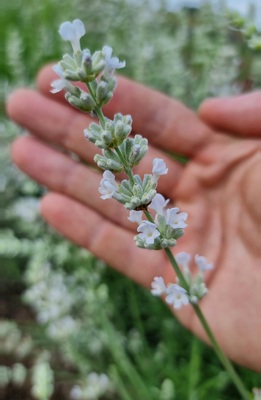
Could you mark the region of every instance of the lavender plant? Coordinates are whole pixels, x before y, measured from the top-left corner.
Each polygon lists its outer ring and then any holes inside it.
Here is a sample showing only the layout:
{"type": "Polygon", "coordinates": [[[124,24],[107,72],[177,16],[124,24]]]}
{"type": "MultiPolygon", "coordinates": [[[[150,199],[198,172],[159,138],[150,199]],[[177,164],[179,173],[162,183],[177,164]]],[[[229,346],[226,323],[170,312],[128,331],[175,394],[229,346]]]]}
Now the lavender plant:
{"type": "Polygon", "coordinates": [[[187,213],[181,211],[176,207],[167,209],[168,201],[156,190],[160,176],[167,174],[168,170],[164,160],[156,158],[153,160],[152,173],[145,174],[143,178],[133,173],[133,168],[141,162],[148,150],[148,141],[139,134],[131,138],[132,124],[132,119],[130,115],[116,114],[112,120],[107,118],[103,113],[102,109],[111,99],[117,83],[114,74],[115,70],[123,68],[125,63],[112,55],[112,47],[106,46],[92,54],[89,49],[81,49],[80,40],[85,34],[85,28],[81,20],[77,19],[72,22],[64,22],[60,27],[59,32],[63,40],[71,42],[73,55],[65,54],[62,59],[54,68],[59,78],[52,83],[52,92],[56,93],[65,89],[65,98],[73,106],[98,118],[99,123],[92,123],[84,132],[85,137],[101,149],[101,154],[95,155],[94,159],[98,166],[104,170],[103,177],[100,183],[99,191],[103,200],[112,198],[123,204],[126,209],[130,210],[129,221],[138,224],[137,233],[134,239],[138,247],[154,250],[164,250],[173,267],[177,277],[177,281],[172,283],[166,283],[161,275],[153,278],[151,293],[157,296],[164,296],[166,303],[176,309],[191,303],[201,323],[220,360],[226,369],[243,399],[250,399],[250,394],[244,386],[232,365],[223,352],[216,340],[204,316],[198,303],[207,293],[205,282],[205,272],[213,268],[213,264],[208,262],[204,256],[195,255],[193,263],[198,267],[198,273],[192,276],[189,266],[192,257],[187,253],[180,253],[174,256],[170,248],[175,246],[178,240],[183,234],[186,227],[187,213]],[[127,178],[118,183],[114,173],[125,172],[127,178]],[[72,81],[86,83],[87,91],[78,86],[72,84],[72,81]]]}

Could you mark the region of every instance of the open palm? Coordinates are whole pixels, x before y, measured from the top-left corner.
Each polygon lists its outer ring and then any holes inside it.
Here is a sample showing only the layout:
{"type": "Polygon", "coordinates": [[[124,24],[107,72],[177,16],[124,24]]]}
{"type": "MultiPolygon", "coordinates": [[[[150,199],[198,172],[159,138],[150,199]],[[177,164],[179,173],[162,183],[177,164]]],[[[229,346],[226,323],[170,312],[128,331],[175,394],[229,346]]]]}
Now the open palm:
{"type": "MultiPolygon", "coordinates": [[[[192,112],[176,101],[121,77],[113,101],[104,109],[107,116],[112,117],[117,112],[132,115],[134,132],[147,137],[151,145],[148,155],[137,168],[136,172],[142,175],[151,171],[153,157],[164,158],[170,172],[159,180],[158,191],[189,215],[185,234],[179,241],[173,252],[185,251],[205,256],[216,268],[207,275],[209,294],[201,301],[202,309],[222,348],[230,358],[253,369],[261,370],[261,295],[261,251],[260,247],[261,197],[260,172],[261,163],[260,148],[260,136],[253,137],[247,131],[244,137],[225,133],[209,127],[192,112]],[[169,153],[177,153],[186,156],[190,160],[184,165],[173,158],[169,153]]],[[[100,200],[98,192],[101,175],[93,166],[93,156],[98,150],[84,138],[82,132],[92,119],[71,108],[60,94],[54,96],[49,93],[50,83],[55,77],[48,66],[41,73],[38,80],[39,91],[20,90],[13,94],[8,103],[9,116],[30,131],[32,135],[20,138],[13,145],[12,156],[17,165],[29,175],[49,188],[50,193],[43,198],[41,211],[45,219],[66,237],[89,250],[115,268],[141,284],[149,287],[154,276],[162,275],[167,283],[176,280],[172,268],[163,251],[152,251],[136,248],[133,239],[136,227],[127,220],[128,211],[113,200],[100,200]]],[[[175,313],[182,323],[203,339],[207,339],[191,307],[187,306],[175,313]]]]}

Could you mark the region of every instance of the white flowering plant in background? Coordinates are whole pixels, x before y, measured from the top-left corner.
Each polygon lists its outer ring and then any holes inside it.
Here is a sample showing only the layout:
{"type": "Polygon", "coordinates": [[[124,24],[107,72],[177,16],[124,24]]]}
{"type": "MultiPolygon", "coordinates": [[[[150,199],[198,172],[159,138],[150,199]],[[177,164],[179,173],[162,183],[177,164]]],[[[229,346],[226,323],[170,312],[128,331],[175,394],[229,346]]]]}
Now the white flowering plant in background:
{"type": "Polygon", "coordinates": [[[167,173],[168,169],[163,159],[153,159],[152,171],[142,177],[133,173],[133,168],[139,164],[145,156],[148,150],[148,141],[139,134],[132,137],[132,117],[128,115],[116,114],[113,119],[106,118],[101,109],[111,100],[117,83],[114,72],[124,67],[125,62],[112,55],[113,51],[111,47],[105,46],[92,54],[90,50],[81,48],[80,40],[85,33],[85,28],[81,20],[75,18],[74,22],[63,22],[58,30],[63,40],[71,42],[73,54],[65,54],[60,62],[53,68],[60,78],[51,83],[53,94],[65,89],[65,98],[70,104],[83,112],[88,112],[93,116],[97,117],[99,123],[91,123],[89,127],[84,130],[84,134],[87,139],[101,149],[102,154],[96,154],[94,160],[103,171],[103,177],[100,183],[99,191],[103,200],[114,199],[119,202],[130,211],[128,219],[132,222],[138,224],[137,233],[134,239],[138,247],[154,250],[164,250],[175,271],[177,278],[176,282],[165,282],[162,276],[155,277],[151,285],[151,291],[153,295],[165,298],[166,303],[175,309],[179,309],[189,304],[193,307],[217,354],[244,400],[250,398],[232,365],[226,357],[217,342],[198,304],[208,291],[204,281],[206,271],[213,268],[213,264],[208,262],[203,255],[195,255],[193,259],[188,253],[183,252],[174,256],[170,249],[176,245],[178,239],[184,234],[184,230],[187,226],[187,213],[176,207],[168,208],[169,200],[164,198],[157,190],[159,178],[167,173]],[[127,177],[118,183],[114,174],[124,171],[127,177]],[[192,262],[198,267],[198,273],[192,275],[189,266],[192,262]],[[86,91],[70,82],[86,83],[86,91]]]}

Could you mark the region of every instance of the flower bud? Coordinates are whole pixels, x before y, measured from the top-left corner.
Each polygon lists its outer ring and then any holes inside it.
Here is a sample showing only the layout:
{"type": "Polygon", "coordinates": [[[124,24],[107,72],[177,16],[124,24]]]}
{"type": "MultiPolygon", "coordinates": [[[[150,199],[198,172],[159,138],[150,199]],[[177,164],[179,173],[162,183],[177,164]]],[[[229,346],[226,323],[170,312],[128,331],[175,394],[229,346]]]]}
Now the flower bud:
{"type": "Polygon", "coordinates": [[[134,145],[131,150],[129,156],[129,163],[131,167],[132,167],[139,164],[140,160],[140,158],[141,150],[139,145],[134,145]]]}
{"type": "Polygon", "coordinates": [[[70,55],[69,54],[65,54],[60,62],[61,67],[65,70],[68,69],[74,70],[76,66],[74,58],[70,55]]]}
{"type": "Polygon", "coordinates": [[[117,79],[115,77],[111,77],[105,82],[107,82],[109,91],[113,92],[116,88],[117,84],[117,79]]]}
{"type": "Polygon", "coordinates": [[[141,204],[148,205],[152,200],[156,193],[156,190],[154,189],[149,190],[148,192],[144,193],[144,194],[141,199],[141,204]]]}
{"type": "Polygon", "coordinates": [[[143,193],[142,187],[138,184],[134,184],[132,190],[132,191],[135,197],[136,196],[140,198],[142,197],[143,193]]]}
{"type": "Polygon", "coordinates": [[[93,54],[92,59],[92,69],[94,73],[95,73],[97,77],[99,73],[104,69],[105,65],[105,59],[103,54],[102,51],[97,51],[93,54]]]}
{"type": "Polygon", "coordinates": [[[87,95],[81,95],[81,97],[79,98],[75,96],[70,94],[71,93],[66,93],[65,96],[66,100],[73,106],[78,109],[84,112],[88,112],[92,111],[95,107],[95,104],[93,100],[90,95],[86,94],[87,95]]]}
{"type": "Polygon", "coordinates": [[[161,248],[173,247],[175,246],[177,241],[173,238],[168,239],[164,238],[162,238],[161,241],[161,248]]]}
{"type": "Polygon", "coordinates": [[[117,160],[110,159],[98,154],[96,154],[94,158],[94,160],[100,168],[104,169],[105,170],[109,170],[115,172],[119,172],[123,171],[123,167],[121,163],[116,161],[117,160]]]}
{"type": "Polygon", "coordinates": [[[108,84],[106,82],[102,81],[97,85],[96,92],[96,99],[98,103],[102,102],[102,101],[106,96],[108,92],[108,84]]]}
{"type": "Polygon", "coordinates": [[[91,54],[89,50],[90,49],[84,49],[82,53],[82,67],[85,72],[86,75],[89,75],[93,73],[92,68],[92,59],[91,54]]]}
{"type": "Polygon", "coordinates": [[[105,81],[101,81],[97,86],[96,91],[96,101],[99,106],[103,106],[108,103],[111,98],[112,98],[113,94],[110,90],[107,83],[105,81]]]}
{"type": "Polygon", "coordinates": [[[113,138],[112,134],[108,131],[106,130],[102,130],[101,133],[100,138],[101,140],[104,144],[104,148],[111,147],[113,143],[113,138]]]}

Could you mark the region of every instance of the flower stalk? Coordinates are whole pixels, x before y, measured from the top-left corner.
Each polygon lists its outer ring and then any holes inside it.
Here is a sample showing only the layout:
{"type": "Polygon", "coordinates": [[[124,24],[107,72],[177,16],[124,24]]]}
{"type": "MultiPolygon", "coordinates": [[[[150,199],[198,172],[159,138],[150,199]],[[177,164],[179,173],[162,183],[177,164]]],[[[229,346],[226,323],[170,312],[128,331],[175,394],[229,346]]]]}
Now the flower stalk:
{"type": "MultiPolygon", "coordinates": [[[[203,313],[199,305],[191,303],[198,318],[203,328],[207,335],[209,340],[217,355],[220,361],[229,375],[231,379],[236,387],[238,391],[244,400],[249,400],[252,398],[250,394],[245,387],[243,383],[232,364],[226,356],[217,341],[203,313]]],[[[186,280],[183,275],[175,258],[168,247],[165,252],[175,272],[183,287],[187,290],[190,290],[186,280]]]]}
{"type": "Polygon", "coordinates": [[[195,255],[194,261],[198,268],[198,273],[192,276],[189,267],[190,255],[186,253],[179,253],[175,258],[170,249],[184,233],[186,227],[187,213],[181,212],[177,207],[166,208],[169,201],[156,191],[159,178],[168,172],[165,162],[157,158],[153,159],[152,173],[144,175],[143,179],[138,175],[132,174],[133,167],[139,164],[148,151],[148,141],[140,135],[130,137],[132,121],[131,116],[127,115],[115,114],[113,121],[103,115],[102,107],[109,102],[116,87],[115,69],[119,69],[125,67],[125,62],[120,62],[117,57],[112,57],[112,49],[107,45],[92,55],[89,49],[81,50],[80,39],[85,33],[85,28],[79,19],[72,22],[66,22],[61,25],[59,32],[62,38],[71,42],[73,50],[73,56],[66,54],[54,69],[60,78],[52,83],[52,92],[56,93],[63,89],[67,91],[65,97],[74,107],[97,116],[100,124],[93,123],[84,131],[85,137],[101,149],[103,155],[97,154],[94,159],[98,166],[104,170],[99,189],[102,200],[113,198],[124,205],[130,212],[129,220],[138,224],[135,240],[137,247],[156,250],[164,250],[177,276],[177,282],[166,285],[162,277],[155,277],[152,283],[152,294],[165,297],[166,302],[175,309],[191,304],[219,359],[237,388],[243,400],[250,400],[250,396],[232,365],[223,352],[204,316],[198,303],[208,292],[205,282],[205,271],[214,268],[203,256],[195,255]],[[80,81],[86,84],[88,93],[70,83],[70,81],[80,81]],[[125,171],[127,178],[117,183],[114,173],[125,171]]]}

